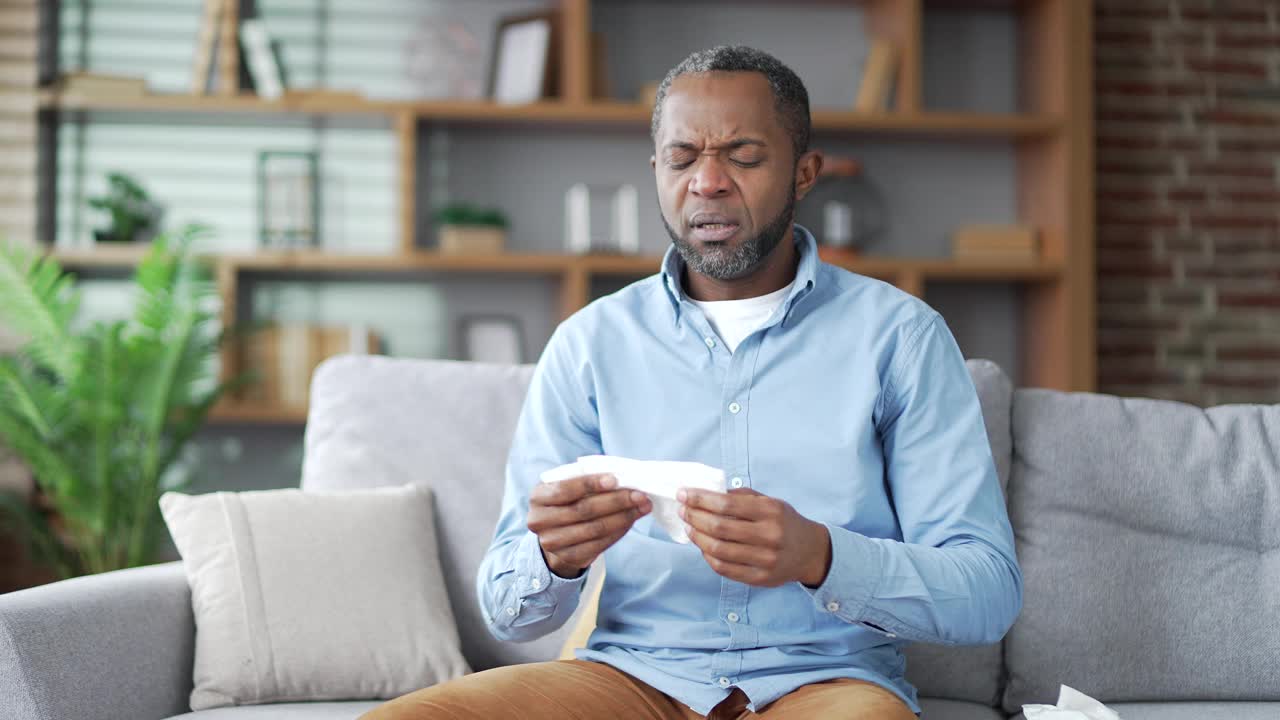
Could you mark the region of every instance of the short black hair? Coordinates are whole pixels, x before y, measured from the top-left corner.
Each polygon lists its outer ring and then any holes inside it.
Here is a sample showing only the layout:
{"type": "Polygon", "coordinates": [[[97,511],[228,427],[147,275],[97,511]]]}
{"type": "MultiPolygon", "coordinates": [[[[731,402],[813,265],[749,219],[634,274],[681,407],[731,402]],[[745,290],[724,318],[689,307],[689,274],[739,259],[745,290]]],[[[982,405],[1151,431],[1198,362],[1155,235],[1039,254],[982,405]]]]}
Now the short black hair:
{"type": "Polygon", "coordinates": [[[811,124],[808,93],[803,83],[794,71],[770,54],[751,47],[738,45],[732,46],[721,45],[693,53],[669,71],[657,90],[651,123],[651,137],[656,141],[662,115],[662,106],[674,79],[683,75],[716,71],[733,72],[759,72],[768,80],[775,99],[775,105],[783,126],[791,137],[796,160],[810,148],[811,124]]]}

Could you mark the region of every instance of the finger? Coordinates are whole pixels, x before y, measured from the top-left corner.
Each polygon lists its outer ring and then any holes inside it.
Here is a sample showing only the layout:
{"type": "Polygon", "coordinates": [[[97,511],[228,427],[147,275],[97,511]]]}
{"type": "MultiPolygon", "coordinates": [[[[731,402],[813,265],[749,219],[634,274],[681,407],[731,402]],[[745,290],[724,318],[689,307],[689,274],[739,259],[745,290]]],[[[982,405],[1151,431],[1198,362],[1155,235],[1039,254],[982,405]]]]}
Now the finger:
{"type": "Polygon", "coordinates": [[[569,547],[555,554],[565,562],[582,568],[588,566],[601,554],[623,537],[630,528],[626,527],[608,536],[589,542],[569,547]]]}
{"type": "Polygon", "coordinates": [[[608,491],[616,488],[616,478],[608,474],[592,474],[555,482],[540,482],[531,491],[530,502],[545,505],[565,505],[573,503],[592,493],[608,491]]]}
{"type": "Polygon", "coordinates": [[[778,516],[778,503],[775,499],[756,493],[723,493],[687,488],[679,491],[677,497],[684,505],[709,511],[716,514],[725,515],[748,520],[772,519],[778,516]]]}
{"type": "Polygon", "coordinates": [[[771,571],[776,568],[780,554],[772,549],[718,539],[693,529],[689,534],[690,540],[701,549],[705,557],[712,557],[729,563],[771,571]]]}
{"type": "Polygon", "coordinates": [[[680,510],[681,517],[695,529],[705,534],[718,539],[777,549],[781,544],[780,532],[776,525],[743,520],[690,507],[682,506],[680,510]]]}
{"type": "Polygon", "coordinates": [[[538,534],[540,543],[544,550],[557,553],[561,550],[573,546],[591,542],[606,537],[620,530],[625,532],[641,514],[637,509],[633,508],[588,521],[560,527],[555,527],[538,534]]]}
{"type": "Polygon", "coordinates": [[[651,502],[642,492],[631,490],[616,490],[589,495],[570,505],[550,506],[538,506],[531,503],[527,526],[535,533],[550,529],[584,522],[632,508],[647,510],[651,509],[651,502]]]}
{"type": "Polygon", "coordinates": [[[778,584],[768,582],[770,578],[769,574],[763,569],[725,561],[713,556],[708,556],[704,554],[704,558],[712,569],[719,575],[728,579],[752,585],[778,584]]]}

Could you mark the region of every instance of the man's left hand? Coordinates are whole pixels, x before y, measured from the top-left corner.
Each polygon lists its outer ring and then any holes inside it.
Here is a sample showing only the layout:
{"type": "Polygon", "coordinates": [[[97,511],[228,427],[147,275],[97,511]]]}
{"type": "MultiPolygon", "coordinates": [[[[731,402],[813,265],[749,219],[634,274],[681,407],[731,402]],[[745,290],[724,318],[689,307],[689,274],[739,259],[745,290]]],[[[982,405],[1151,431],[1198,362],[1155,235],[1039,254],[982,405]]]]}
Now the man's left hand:
{"type": "Polygon", "coordinates": [[[794,580],[814,589],[825,580],[831,561],[830,537],[826,527],[803,517],[787,503],[746,488],[721,493],[692,489],[681,490],[677,496],[681,503],[680,514],[686,524],[691,541],[699,548],[712,569],[723,577],[755,586],[775,587],[794,580]]]}

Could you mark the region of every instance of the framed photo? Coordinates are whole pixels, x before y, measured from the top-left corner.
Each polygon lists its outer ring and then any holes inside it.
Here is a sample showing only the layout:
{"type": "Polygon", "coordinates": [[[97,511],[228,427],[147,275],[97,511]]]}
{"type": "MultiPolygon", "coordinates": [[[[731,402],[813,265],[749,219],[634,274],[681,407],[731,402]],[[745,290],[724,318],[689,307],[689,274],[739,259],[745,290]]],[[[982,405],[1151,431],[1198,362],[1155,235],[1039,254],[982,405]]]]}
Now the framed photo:
{"type": "Polygon", "coordinates": [[[553,10],[503,18],[499,22],[493,46],[488,83],[488,96],[497,103],[508,104],[530,103],[555,93],[555,77],[557,69],[555,48],[558,40],[558,13],[553,10]]]}
{"type": "Polygon", "coordinates": [[[525,362],[523,329],[517,317],[510,315],[472,315],[460,318],[458,324],[458,350],[460,359],[470,361],[503,364],[521,364],[525,362]]]}
{"type": "Polygon", "coordinates": [[[258,177],[260,244],[264,249],[294,248],[319,246],[319,230],[318,159],[315,151],[284,151],[262,150],[258,156],[258,177]]]}

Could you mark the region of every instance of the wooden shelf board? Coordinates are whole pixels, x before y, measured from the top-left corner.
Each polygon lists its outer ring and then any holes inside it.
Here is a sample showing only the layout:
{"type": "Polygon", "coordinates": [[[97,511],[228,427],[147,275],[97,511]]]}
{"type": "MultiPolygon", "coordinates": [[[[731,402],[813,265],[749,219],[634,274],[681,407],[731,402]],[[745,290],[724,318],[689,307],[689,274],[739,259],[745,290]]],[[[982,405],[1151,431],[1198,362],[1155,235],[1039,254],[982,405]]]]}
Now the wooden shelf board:
{"type": "MultiPolygon", "coordinates": [[[[419,272],[423,271],[558,274],[576,268],[595,275],[647,275],[657,273],[661,266],[661,256],[541,254],[453,255],[422,251],[401,255],[348,255],[309,251],[206,255],[241,271],[276,272],[419,272]]],[[[1056,278],[1062,274],[1062,264],[1046,260],[1035,262],[938,258],[902,258],[854,255],[824,248],[820,254],[825,261],[857,273],[875,277],[890,277],[906,272],[918,273],[926,278],[1035,280],[1056,278]]],[[[127,267],[137,264],[147,249],[138,245],[81,250],[55,250],[52,255],[67,267],[127,267]]]]}
{"type": "Polygon", "coordinates": [[[79,249],[55,249],[47,253],[66,268],[87,268],[91,267],[112,268],[132,267],[138,264],[146,254],[149,248],[145,245],[123,244],[119,245],[99,245],[91,248],[79,249]]]}
{"type": "MultiPolygon", "coordinates": [[[[515,122],[647,126],[651,118],[651,107],[641,103],[601,100],[578,105],[551,100],[519,105],[507,105],[481,100],[433,101],[370,100],[357,96],[325,94],[298,94],[270,102],[249,94],[233,96],[200,96],[184,94],[156,94],[131,97],[111,97],[42,90],[40,96],[41,107],[79,110],[179,112],[231,112],[393,115],[408,112],[427,120],[450,120],[474,123],[515,122]]],[[[1061,129],[1061,122],[1055,117],[1023,114],[951,112],[893,113],[871,113],[820,108],[811,111],[814,129],[824,131],[904,132],[949,135],[979,135],[1029,137],[1050,135],[1061,129]]]]}
{"type": "Polygon", "coordinates": [[[389,255],[345,255],[311,251],[269,252],[224,256],[227,261],[242,270],[324,272],[410,272],[433,271],[553,274],[563,272],[572,260],[571,256],[552,254],[522,254],[518,253],[483,255],[442,254],[430,251],[416,251],[412,253],[389,255]]]}
{"type": "Polygon", "coordinates": [[[209,414],[209,422],[214,423],[266,423],[289,424],[305,424],[307,416],[307,408],[278,407],[249,403],[226,402],[215,406],[209,414]]]}

